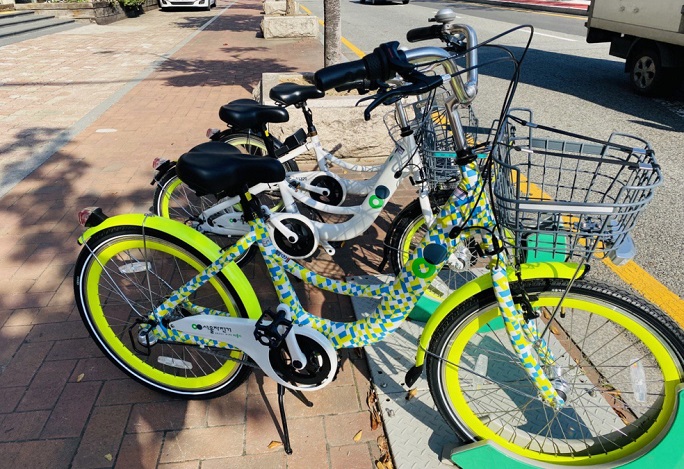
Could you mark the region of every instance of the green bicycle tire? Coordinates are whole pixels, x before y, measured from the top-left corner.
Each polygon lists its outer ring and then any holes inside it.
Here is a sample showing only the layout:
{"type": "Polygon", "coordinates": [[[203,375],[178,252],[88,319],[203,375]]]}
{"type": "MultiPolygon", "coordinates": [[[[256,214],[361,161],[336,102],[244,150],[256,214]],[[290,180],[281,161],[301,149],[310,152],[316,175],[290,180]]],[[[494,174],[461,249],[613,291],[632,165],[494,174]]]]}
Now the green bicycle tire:
{"type": "MultiPolygon", "coordinates": [[[[676,403],[676,387],[682,380],[682,358],[684,354],[684,333],[672,319],[645,301],[626,292],[594,282],[579,280],[573,283],[563,303],[562,314],[555,316],[544,338],[550,345],[567,386],[566,406],[559,412],[542,403],[533,384],[513,353],[491,289],[471,298],[453,310],[438,327],[430,343],[427,360],[427,376],[431,393],[440,412],[452,429],[465,441],[490,440],[519,456],[539,463],[575,465],[602,464],[613,467],[635,458],[655,444],[667,433],[676,403]],[[638,378],[640,366],[644,379],[638,378]]],[[[525,281],[524,289],[542,313],[536,321],[541,332],[550,318],[550,312],[569,284],[566,279],[525,281]]],[[[511,291],[519,290],[518,284],[511,284],[511,291]]]]}
{"type": "MultiPolygon", "coordinates": [[[[238,361],[245,356],[239,351],[230,351],[232,359],[195,346],[157,341],[147,350],[137,337],[141,326],[135,321],[144,317],[174,291],[212,262],[191,246],[167,233],[137,226],[106,228],[89,240],[80,253],[74,271],[74,291],[78,308],[86,328],[104,354],[122,371],[137,381],[157,391],[177,397],[196,399],[212,398],[230,392],[245,381],[252,369],[238,361]]],[[[247,317],[244,305],[227,278],[221,272],[191,295],[191,300],[198,305],[224,311],[231,316],[247,317]]]]}

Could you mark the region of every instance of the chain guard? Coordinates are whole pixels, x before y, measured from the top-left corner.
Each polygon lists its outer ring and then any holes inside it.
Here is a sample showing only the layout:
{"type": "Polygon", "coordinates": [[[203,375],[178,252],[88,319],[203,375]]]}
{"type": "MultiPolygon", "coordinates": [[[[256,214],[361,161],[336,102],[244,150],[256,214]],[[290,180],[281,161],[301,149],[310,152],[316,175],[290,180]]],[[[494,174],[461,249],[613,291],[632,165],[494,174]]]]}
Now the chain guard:
{"type": "Polygon", "coordinates": [[[311,185],[321,188],[328,189],[330,195],[326,196],[312,192],[310,195],[315,201],[329,205],[338,206],[344,202],[346,198],[346,191],[342,184],[335,178],[329,175],[319,175],[311,181],[311,185]]]}
{"type": "Polygon", "coordinates": [[[297,342],[302,352],[306,355],[307,361],[307,366],[301,370],[297,370],[292,366],[289,354],[285,345],[276,349],[271,350],[269,356],[271,365],[278,375],[284,380],[293,384],[305,387],[320,384],[333,373],[337,371],[337,364],[335,364],[335,370],[332,369],[333,365],[330,361],[325,350],[320,344],[310,337],[300,335],[296,335],[297,342]]]}
{"type": "Polygon", "coordinates": [[[298,218],[294,216],[286,216],[280,219],[280,220],[287,228],[296,233],[299,238],[296,243],[292,243],[285,235],[276,229],[272,232],[272,238],[277,248],[286,255],[294,259],[301,259],[309,257],[315,252],[318,247],[318,242],[315,234],[313,225],[307,220],[298,218]]]}

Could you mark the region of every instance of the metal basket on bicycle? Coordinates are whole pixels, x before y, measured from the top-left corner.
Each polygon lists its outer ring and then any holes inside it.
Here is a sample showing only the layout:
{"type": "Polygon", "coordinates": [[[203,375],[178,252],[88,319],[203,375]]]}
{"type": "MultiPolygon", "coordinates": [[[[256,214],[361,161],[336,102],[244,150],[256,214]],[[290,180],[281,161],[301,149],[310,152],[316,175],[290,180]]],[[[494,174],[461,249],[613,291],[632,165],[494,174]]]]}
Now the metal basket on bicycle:
{"type": "Polygon", "coordinates": [[[530,111],[515,110],[515,115],[508,115],[501,125],[492,153],[494,163],[493,176],[494,211],[507,243],[515,247],[520,260],[528,262],[556,260],[565,261],[574,257],[588,259],[592,254],[601,257],[614,254],[634,227],[638,216],[652,199],[656,187],[662,183],[662,175],[651,147],[646,141],[630,135],[613,133],[607,142],[546,127],[533,123],[530,111]]]}
{"type": "MultiPolygon", "coordinates": [[[[445,104],[450,95],[446,89],[440,88],[434,93],[422,97],[412,104],[414,118],[413,125],[423,163],[425,179],[431,190],[445,190],[454,188],[460,178],[459,166],[455,162],[455,151],[452,131],[445,104]]],[[[459,116],[470,145],[472,145],[477,141],[479,132],[478,121],[470,106],[458,108],[459,116]]]]}

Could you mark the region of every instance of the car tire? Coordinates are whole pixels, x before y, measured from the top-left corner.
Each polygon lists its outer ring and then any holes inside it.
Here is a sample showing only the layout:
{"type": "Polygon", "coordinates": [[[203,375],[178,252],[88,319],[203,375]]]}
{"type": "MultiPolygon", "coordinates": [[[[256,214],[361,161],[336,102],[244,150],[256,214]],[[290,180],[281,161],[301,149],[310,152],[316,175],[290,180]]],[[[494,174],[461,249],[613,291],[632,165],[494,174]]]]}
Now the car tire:
{"type": "Polygon", "coordinates": [[[402,0],[402,2],[404,5],[409,4],[409,1],[411,0],[402,0]]]}
{"type": "Polygon", "coordinates": [[[628,70],[630,77],[630,84],[635,93],[644,96],[654,96],[671,93],[677,84],[671,71],[663,67],[662,64],[659,51],[655,44],[639,44],[630,55],[628,70]]]}

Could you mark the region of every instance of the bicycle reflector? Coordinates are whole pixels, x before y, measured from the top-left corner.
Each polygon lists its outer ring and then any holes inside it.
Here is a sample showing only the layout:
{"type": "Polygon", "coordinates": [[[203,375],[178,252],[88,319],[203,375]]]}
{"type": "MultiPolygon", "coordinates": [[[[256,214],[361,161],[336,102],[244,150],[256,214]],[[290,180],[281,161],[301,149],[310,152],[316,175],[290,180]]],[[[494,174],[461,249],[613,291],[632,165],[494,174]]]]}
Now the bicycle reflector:
{"type": "Polygon", "coordinates": [[[220,130],[215,128],[208,128],[206,132],[206,137],[211,139],[214,135],[220,132],[220,130]]]}
{"type": "Polygon", "coordinates": [[[156,170],[165,163],[169,161],[169,160],[159,157],[158,157],[153,160],[153,164],[152,165],[154,170],[156,170]]]}
{"type": "Polygon", "coordinates": [[[78,218],[79,224],[87,228],[95,227],[101,223],[108,218],[103,212],[101,208],[97,207],[88,207],[78,212],[78,218]]]}

